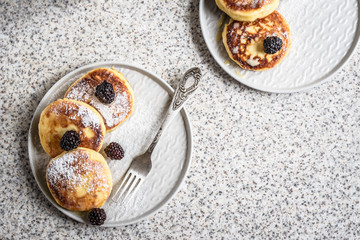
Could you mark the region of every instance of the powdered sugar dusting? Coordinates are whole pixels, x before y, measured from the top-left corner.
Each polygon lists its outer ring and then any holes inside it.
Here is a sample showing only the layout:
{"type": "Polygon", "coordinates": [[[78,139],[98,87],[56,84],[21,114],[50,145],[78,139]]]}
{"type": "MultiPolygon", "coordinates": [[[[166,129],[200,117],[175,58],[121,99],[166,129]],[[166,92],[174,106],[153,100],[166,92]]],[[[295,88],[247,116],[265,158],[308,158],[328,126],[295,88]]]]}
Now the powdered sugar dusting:
{"type": "Polygon", "coordinates": [[[100,125],[100,121],[98,115],[97,115],[92,111],[89,109],[85,107],[80,105],[78,109],[78,116],[82,119],[82,123],[84,126],[85,127],[99,127],[100,125]]]}
{"type": "Polygon", "coordinates": [[[87,107],[84,106],[73,102],[69,103],[69,102],[65,100],[62,100],[56,104],[56,108],[53,109],[54,114],[59,115],[65,114],[67,116],[72,120],[76,120],[80,119],[84,127],[89,127],[93,129],[99,128],[101,125],[99,116],[87,107]]]}
{"type": "MultiPolygon", "coordinates": [[[[181,115],[179,114],[175,118],[168,129],[164,133],[153,153],[153,168],[142,185],[137,193],[128,198],[128,200],[122,203],[116,203],[111,200],[112,195],[101,208],[105,209],[107,216],[105,226],[115,226],[121,224],[126,224],[155,211],[167,200],[172,196],[179,183],[183,178],[182,174],[184,171],[183,165],[189,160],[185,157],[189,150],[187,143],[187,132],[181,115]]],[[[169,95],[162,85],[152,75],[145,72],[122,65],[115,64],[113,65],[98,65],[97,67],[114,67],[122,72],[128,79],[134,91],[134,108],[133,112],[126,121],[113,131],[106,134],[104,141],[103,148],[109,143],[113,141],[120,143],[125,151],[125,157],[120,161],[111,160],[107,158],[108,163],[112,176],[112,182],[115,190],[118,185],[121,178],[129,166],[133,158],[144,152],[148,146],[160,124],[169,105],[169,95]]],[[[37,131],[34,124],[31,130],[37,138],[29,138],[34,140],[32,150],[34,151],[31,155],[32,163],[35,168],[35,176],[39,183],[42,190],[48,194],[45,178],[46,163],[48,162],[49,158],[43,150],[40,144],[37,131]]],[[[49,102],[62,97],[69,85],[92,69],[89,68],[63,81],[61,86],[68,86],[58,94],[58,89],[51,89],[55,94],[50,96],[42,101],[39,105],[44,109],[49,102]]],[[[71,217],[76,216],[86,222],[86,215],[76,212],[61,209],[65,214],[71,217]]],[[[35,114],[41,114],[41,111],[35,114]]],[[[57,205],[54,200],[53,204],[57,205]]]]}
{"type": "MultiPolygon", "coordinates": [[[[111,170],[113,178],[114,189],[117,189],[121,178],[125,173],[131,162],[135,157],[144,152],[149,145],[165,114],[170,102],[170,98],[166,91],[162,90],[160,86],[155,82],[150,81],[145,77],[137,73],[133,72],[125,74],[133,87],[135,99],[133,112],[127,121],[122,124],[112,132],[106,134],[103,146],[104,149],[110,142],[117,142],[122,146],[125,152],[124,158],[120,161],[111,161],[107,158],[109,166],[111,170]],[[137,81],[131,81],[135,79],[137,81]]],[[[149,209],[147,200],[152,191],[152,186],[149,184],[150,178],[140,187],[139,191],[125,202],[120,204],[109,201],[102,207],[111,212],[108,216],[108,220],[114,220],[118,221],[124,219],[135,217],[149,209]]],[[[157,172],[154,161],[153,166],[154,173],[157,172]]],[[[162,142],[164,139],[160,139],[162,142]]]]}
{"type": "Polygon", "coordinates": [[[81,187],[86,189],[87,193],[91,194],[95,194],[98,189],[108,189],[112,187],[108,184],[109,182],[107,176],[103,174],[104,166],[102,163],[95,161],[91,160],[87,154],[81,150],[76,150],[78,151],[69,152],[58,158],[52,161],[48,168],[47,175],[48,180],[50,185],[56,188],[59,187],[63,188],[64,186],[70,191],[74,190],[81,187]],[[94,176],[93,180],[89,181],[89,179],[83,176],[89,176],[90,175],[94,176]],[[97,184],[90,184],[95,183],[97,184]]]}
{"type": "Polygon", "coordinates": [[[238,0],[240,1],[236,1],[235,5],[240,8],[241,7],[248,7],[248,6],[253,9],[259,8],[267,4],[268,4],[273,0],[238,0]]]}
{"type": "Polygon", "coordinates": [[[117,92],[115,98],[114,102],[110,104],[105,104],[99,101],[95,95],[95,91],[96,87],[93,87],[86,81],[81,80],[75,85],[70,89],[66,96],[67,98],[85,102],[92,106],[101,114],[104,119],[105,125],[109,128],[116,126],[120,122],[122,122],[131,110],[130,104],[127,92],[125,91],[121,93],[117,92]]]}
{"type": "Polygon", "coordinates": [[[97,98],[92,97],[91,101],[90,99],[90,104],[96,108],[100,113],[103,117],[107,126],[111,128],[112,127],[116,125],[120,122],[123,121],[130,111],[131,110],[130,106],[126,92],[124,92],[120,94],[116,94],[116,97],[113,103],[109,106],[107,106],[99,101],[97,98]],[[121,114],[115,114],[113,113],[118,113],[117,112],[121,114]]]}

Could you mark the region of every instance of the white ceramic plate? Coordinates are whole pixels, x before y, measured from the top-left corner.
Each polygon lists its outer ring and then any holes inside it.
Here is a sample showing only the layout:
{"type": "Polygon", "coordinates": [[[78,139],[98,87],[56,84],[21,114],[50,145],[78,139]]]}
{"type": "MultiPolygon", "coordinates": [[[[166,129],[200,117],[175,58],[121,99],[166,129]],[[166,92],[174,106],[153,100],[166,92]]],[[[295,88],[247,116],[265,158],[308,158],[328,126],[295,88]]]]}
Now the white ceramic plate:
{"type": "Polygon", "coordinates": [[[287,20],[291,29],[292,44],[289,55],[277,66],[270,70],[262,72],[257,72],[241,70],[228,56],[222,41],[217,41],[217,34],[219,30],[217,24],[222,13],[217,7],[214,0],[200,0],[200,20],[203,36],[208,47],[212,55],[219,65],[230,75],[238,81],[250,87],[267,92],[288,93],[307,89],[315,86],[328,79],[342,67],[350,57],[356,47],[358,42],[360,29],[359,24],[359,7],[358,0],[300,0],[281,0],[278,10],[287,20]],[[226,65],[228,59],[232,64],[226,65]]]}
{"type": "MultiPolygon", "coordinates": [[[[113,67],[123,73],[133,88],[135,101],[134,111],[130,117],[116,129],[106,135],[103,148],[109,143],[115,141],[121,144],[125,151],[125,157],[119,161],[111,161],[107,159],[113,178],[113,185],[116,186],[128,167],[133,158],[145,151],[158,127],[170,101],[170,97],[173,93],[173,89],[165,82],[150,72],[134,65],[114,62],[92,64],[82,67],[68,74],[61,79],[49,90],[40,103],[35,112],[29,132],[28,144],[30,163],[35,178],[41,190],[53,205],[68,216],[80,222],[87,223],[87,214],[83,212],[77,212],[69,211],[59,206],[52,197],[47,187],[45,177],[46,167],[51,158],[42,150],[38,134],[38,125],[41,112],[48,104],[59,98],[63,98],[65,91],[76,79],[93,69],[101,67],[113,67]]],[[[164,133],[153,153],[153,167],[146,180],[136,194],[123,204],[114,203],[109,199],[103,207],[107,214],[107,220],[103,226],[110,227],[132,224],[141,220],[156,212],[174,196],[183,180],[189,168],[192,148],[192,136],[190,122],[184,109],[175,118],[169,127],[164,133]]]]}

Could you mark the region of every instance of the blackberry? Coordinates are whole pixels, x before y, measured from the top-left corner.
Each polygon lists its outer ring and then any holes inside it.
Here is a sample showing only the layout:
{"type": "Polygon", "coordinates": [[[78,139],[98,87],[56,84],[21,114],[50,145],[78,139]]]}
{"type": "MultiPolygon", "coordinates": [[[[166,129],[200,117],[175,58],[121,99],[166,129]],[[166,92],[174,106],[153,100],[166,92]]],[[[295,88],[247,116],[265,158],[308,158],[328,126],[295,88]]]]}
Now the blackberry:
{"type": "Polygon", "coordinates": [[[115,142],[111,142],[104,150],[107,156],[111,158],[111,159],[120,160],[124,157],[124,151],[120,144],[119,144],[115,142]]]}
{"type": "Polygon", "coordinates": [[[104,210],[104,209],[99,208],[95,208],[91,210],[88,215],[89,222],[93,225],[103,225],[106,219],[106,214],[104,210]]]}
{"type": "Polygon", "coordinates": [[[270,54],[274,54],[279,51],[282,47],[283,43],[282,39],[276,36],[271,36],[266,38],[263,43],[265,53],[270,54]]]}
{"type": "Polygon", "coordinates": [[[96,87],[95,96],[103,103],[108,104],[112,103],[115,99],[115,92],[112,84],[106,81],[104,81],[96,87]]]}
{"type": "Polygon", "coordinates": [[[80,136],[76,131],[70,130],[72,131],[67,131],[62,137],[60,143],[61,150],[62,149],[66,151],[69,151],[73,149],[76,149],[79,145],[81,141],[80,136]]]}

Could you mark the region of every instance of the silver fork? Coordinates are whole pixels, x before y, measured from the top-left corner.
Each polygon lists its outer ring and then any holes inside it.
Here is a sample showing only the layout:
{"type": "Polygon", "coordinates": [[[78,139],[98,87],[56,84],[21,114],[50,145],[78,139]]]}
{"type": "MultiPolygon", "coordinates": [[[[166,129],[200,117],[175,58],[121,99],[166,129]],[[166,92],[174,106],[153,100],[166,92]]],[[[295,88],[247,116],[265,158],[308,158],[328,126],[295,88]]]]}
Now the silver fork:
{"type": "Polygon", "coordinates": [[[119,186],[112,198],[113,201],[118,202],[119,200],[124,201],[130,195],[135,194],[139,187],[144,181],[146,177],[149,173],[152,167],[151,155],[163,132],[168,126],[175,116],[180,110],[189,97],[198,87],[201,76],[200,68],[191,68],[185,73],[183,77],[180,81],[176,89],[171,103],[169,107],[168,111],[164,120],[154,139],[148,148],[145,153],[133,159],[133,160],[124,176],[122,178],[119,186]]]}

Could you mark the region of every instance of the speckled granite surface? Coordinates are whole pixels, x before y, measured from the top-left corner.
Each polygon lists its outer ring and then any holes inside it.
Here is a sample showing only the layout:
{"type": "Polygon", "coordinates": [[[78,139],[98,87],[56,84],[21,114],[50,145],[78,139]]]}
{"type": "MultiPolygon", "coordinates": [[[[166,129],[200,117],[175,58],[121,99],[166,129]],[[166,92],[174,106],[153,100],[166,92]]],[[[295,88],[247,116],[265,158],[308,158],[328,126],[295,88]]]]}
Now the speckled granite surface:
{"type": "Polygon", "coordinates": [[[292,94],[271,94],[259,92],[248,88],[231,79],[213,60],[202,38],[198,17],[198,1],[172,1],[168,0],[150,1],[34,1],[0,1],[0,41],[1,113],[0,152],[1,203],[0,234],[1,239],[185,239],[236,239],[247,238],[270,239],[360,239],[360,233],[360,56],[359,48],[347,65],[330,81],[310,91],[292,94]],[[169,83],[173,83],[189,66],[200,66],[205,74],[202,85],[197,94],[187,105],[192,120],[194,136],[194,148],[192,166],[181,190],[170,203],[152,217],[137,224],[125,227],[104,229],[80,224],[66,217],[48,202],[39,189],[32,175],[27,154],[27,133],[32,115],[37,105],[46,92],[56,81],[67,73],[85,64],[110,60],[132,62],[142,65],[156,73],[169,83]]]}

